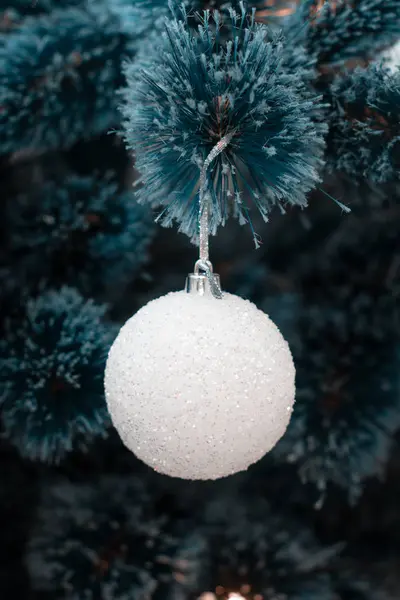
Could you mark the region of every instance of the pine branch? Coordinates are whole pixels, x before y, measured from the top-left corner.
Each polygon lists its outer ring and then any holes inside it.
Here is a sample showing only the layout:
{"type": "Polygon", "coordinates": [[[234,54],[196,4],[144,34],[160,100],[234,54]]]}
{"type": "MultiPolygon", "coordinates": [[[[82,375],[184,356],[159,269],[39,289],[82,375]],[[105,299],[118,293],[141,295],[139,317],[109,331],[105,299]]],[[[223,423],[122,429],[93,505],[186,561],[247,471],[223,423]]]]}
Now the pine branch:
{"type": "Polygon", "coordinates": [[[297,332],[293,325],[287,331],[295,359],[297,374],[297,390],[295,407],[287,432],[273,452],[296,465],[304,483],[313,483],[320,492],[322,502],[332,482],[345,489],[350,501],[357,501],[363,490],[363,481],[369,477],[382,475],[390,455],[394,436],[400,425],[400,399],[397,373],[400,359],[400,255],[398,245],[399,220],[390,215],[386,220],[353,221],[353,227],[345,227],[341,235],[334,238],[316,258],[315,249],[296,267],[301,282],[303,306],[298,312],[297,332]]]}
{"type": "MultiPolygon", "coordinates": [[[[132,40],[137,39],[142,42],[144,37],[154,31],[160,32],[164,27],[165,19],[170,13],[168,0],[103,0],[110,14],[113,14],[119,21],[121,30],[132,40]]],[[[99,0],[87,0],[89,6],[96,12],[99,10],[99,0]]]]}
{"type": "Polygon", "coordinates": [[[68,600],[114,600],[195,598],[200,569],[205,561],[206,543],[193,518],[188,516],[180,498],[161,493],[147,485],[144,477],[103,476],[84,484],[75,484],[64,480],[46,481],[42,491],[42,496],[28,549],[27,564],[35,590],[50,590],[68,600]]]}
{"type": "Polygon", "coordinates": [[[78,5],[84,3],[84,0],[0,0],[0,33],[3,34],[12,32],[21,26],[25,18],[30,16],[34,17],[55,10],[78,5]]]}
{"type": "Polygon", "coordinates": [[[10,35],[3,35],[0,44],[0,153],[14,152],[26,147],[53,148],[66,148],[81,138],[89,138],[109,129],[117,120],[115,91],[122,83],[120,66],[122,57],[130,50],[127,38],[121,33],[119,20],[107,10],[103,2],[96,10],[71,8],[34,18],[27,18],[18,30],[10,35]]]}
{"type": "Polygon", "coordinates": [[[0,11],[11,9],[18,11],[22,15],[37,15],[44,12],[49,12],[54,9],[81,4],[85,1],[83,0],[0,0],[0,11]]]}
{"type": "Polygon", "coordinates": [[[5,323],[5,334],[0,345],[0,404],[5,434],[24,456],[30,459],[56,464],[69,452],[75,448],[85,450],[95,437],[105,435],[110,423],[104,397],[103,374],[108,351],[115,334],[115,327],[102,320],[107,307],[86,300],[72,288],[63,287],[60,291],[50,291],[34,299],[30,299],[22,309],[23,317],[17,320],[11,319],[5,323]]]}
{"type": "Polygon", "coordinates": [[[148,256],[148,247],[155,230],[150,208],[137,204],[132,193],[120,191],[111,175],[104,177],[85,177],[71,176],[46,182],[38,191],[34,190],[28,194],[21,195],[7,203],[4,213],[6,228],[4,239],[7,262],[4,266],[9,273],[7,279],[14,282],[15,287],[36,288],[45,285],[56,286],[67,283],[75,286],[82,292],[92,297],[115,296],[115,292],[122,295],[127,286],[139,273],[148,256]]]}
{"type": "Polygon", "coordinates": [[[304,40],[309,52],[317,59],[318,65],[322,68],[331,67],[335,65],[342,65],[350,60],[364,61],[375,56],[377,51],[383,49],[398,39],[400,34],[400,3],[396,0],[305,0],[292,18],[288,19],[286,26],[289,36],[293,42],[300,39],[304,40]]]}
{"type": "Polygon", "coordinates": [[[398,180],[400,172],[400,71],[392,74],[380,66],[372,65],[364,70],[359,68],[354,71],[336,79],[330,88],[332,111],[330,117],[330,132],[328,138],[327,161],[330,169],[344,172],[358,179],[365,178],[381,183],[398,180]]]}
{"type": "Polygon", "coordinates": [[[226,600],[232,597],[238,592],[250,600],[266,599],[307,600],[331,600],[333,592],[329,570],[332,559],[339,550],[338,546],[324,547],[317,540],[307,524],[271,507],[260,495],[244,497],[230,494],[206,504],[204,512],[204,530],[210,540],[209,563],[203,573],[203,589],[214,589],[216,593],[212,600],[226,600]]]}
{"type": "Polygon", "coordinates": [[[228,2],[225,0],[213,0],[211,3],[207,0],[185,0],[183,4],[190,15],[202,14],[204,10],[219,11],[224,19],[224,14],[229,20],[229,10],[232,9],[240,15],[243,5],[249,9],[254,10],[255,22],[262,23],[274,26],[279,24],[296,10],[296,5],[302,0],[251,0],[251,2],[243,2],[243,0],[232,0],[228,2]]]}
{"type": "Polygon", "coordinates": [[[173,19],[166,24],[166,36],[140,60],[128,65],[126,71],[128,85],[124,92],[123,112],[126,143],[136,152],[136,164],[144,185],[138,192],[138,201],[164,207],[162,221],[167,227],[176,219],[182,231],[195,240],[197,233],[198,211],[198,185],[200,168],[211,149],[225,136],[231,136],[231,141],[213,162],[208,174],[210,197],[210,229],[212,233],[232,215],[242,224],[251,222],[250,211],[254,206],[266,221],[273,207],[289,205],[306,206],[308,192],[320,181],[319,171],[323,164],[325,125],[321,120],[320,96],[310,92],[301,69],[290,69],[282,35],[273,35],[263,26],[254,24],[245,12],[239,17],[232,15],[231,31],[227,38],[220,39],[219,31],[221,22],[219,12],[212,17],[205,11],[203,25],[196,34],[188,25],[187,18],[173,19]]]}

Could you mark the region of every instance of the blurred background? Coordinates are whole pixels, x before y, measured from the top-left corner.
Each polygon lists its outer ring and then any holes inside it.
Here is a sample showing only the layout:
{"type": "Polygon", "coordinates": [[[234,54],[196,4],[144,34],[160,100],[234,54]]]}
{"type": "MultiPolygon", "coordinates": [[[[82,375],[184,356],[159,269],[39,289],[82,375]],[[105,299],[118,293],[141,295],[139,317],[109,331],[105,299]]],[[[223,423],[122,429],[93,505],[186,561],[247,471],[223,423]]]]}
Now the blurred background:
{"type": "MultiPolygon", "coordinates": [[[[309,207],[273,211],[267,224],[254,213],[252,222],[263,243],[256,251],[250,231],[232,219],[211,241],[212,262],[225,290],[248,299],[271,316],[291,346],[297,371],[295,408],[287,433],[271,452],[245,472],[214,482],[192,482],[169,478],[152,471],[123,446],[110,421],[104,401],[103,376],[107,352],[122,323],[148,301],[184,286],[186,275],[193,270],[198,251],[177,228],[162,228],[153,221],[158,212],[135,201],[132,185],[135,179],[134,157],[121,140],[117,90],[125,84],[121,67],[162,24],[168,10],[166,3],[147,0],[0,0],[0,276],[1,280],[0,407],[0,600],[396,600],[400,597],[400,455],[398,446],[400,423],[400,271],[399,138],[400,87],[394,46],[400,35],[400,1],[372,0],[298,2],[267,0],[256,4],[258,20],[276,28],[291,20],[291,33],[313,18],[320,18],[306,40],[316,57],[316,86],[326,96],[327,85],[339,72],[350,78],[356,65],[369,69],[389,50],[388,78],[380,88],[372,75],[357,100],[357,111],[345,125],[331,112],[328,164],[320,187],[309,194],[309,207]],[[328,195],[352,209],[347,215],[328,195]]],[[[224,8],[216,2],[209,6],[193,0],[192,10],[224,8]]]]}

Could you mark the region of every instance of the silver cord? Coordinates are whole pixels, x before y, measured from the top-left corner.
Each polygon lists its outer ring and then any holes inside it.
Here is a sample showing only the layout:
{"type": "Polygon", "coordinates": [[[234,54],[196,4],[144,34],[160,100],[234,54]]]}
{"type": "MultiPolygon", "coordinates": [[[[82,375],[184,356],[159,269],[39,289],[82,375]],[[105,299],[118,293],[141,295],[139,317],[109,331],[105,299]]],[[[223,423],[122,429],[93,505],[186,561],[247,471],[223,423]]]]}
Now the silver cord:
{"type": "Polygon", "coordinates": [[[200,173],[199,196],[199,259],[196,264],[196,268],[201,268],[205,273],[208,279],[213,296],[218,299],[222,298],[222,291],[217,280],[213,274],[212,264],[209,259],[209,209],[210,197],[207,187],[207,172],[209,167],[212,162],[229,144],[235,132],[231,132],[222,137],[209,153],[205,160],[200,173]]]}
{"type": "Polygon", "coordinates": [[[207,172],[209,167],[212,162],[229,144],[235,132],[227,133],[223,138],[222,137],[212,149],[206,158],[200,173],[199,200],[200,205],[199,210],[199,256],[200,260],[206,263],[209,262],[209,203],[210,197],[207,188],[207,172]]]}
{"type": "Polygon", "coordinates": [[[223,296],[222,290],[219,283],[219,278],[215,277],[212,265],[210,261],[204,261],[200,259],[196,262],[194,272],[196,273],[200,273],[200,270],[204,271],[209,283],[211,292],[214,297],[220,300],[223,296]]]}

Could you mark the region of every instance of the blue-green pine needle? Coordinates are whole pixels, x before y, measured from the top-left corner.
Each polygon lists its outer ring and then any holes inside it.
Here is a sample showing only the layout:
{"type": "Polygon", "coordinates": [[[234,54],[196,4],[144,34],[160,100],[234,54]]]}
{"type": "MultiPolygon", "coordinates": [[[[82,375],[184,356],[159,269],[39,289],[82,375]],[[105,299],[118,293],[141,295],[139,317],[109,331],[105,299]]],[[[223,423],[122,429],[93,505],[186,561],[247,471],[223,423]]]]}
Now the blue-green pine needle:
{"type": "Polygon", "coordinates": [[[165,207],[159,220],[168,227],[175,219],[184,233],[196,240],[199,209],[198,195],[199,173],[207,154],[227,134],[233,134],[232,142],[213,162],[208,173],[208,186],[211,197],[210,228],[213,234],[231,213],[242,223],[251,221],[250,210],[257,208],[266,221],[273,206],[307,205],[307,194],[320,179],[319,171],[323,163],[325,124],[319,119],[320,101],[317,95],[312,93],[299,75],[285,68],[284,39],[279,35],[274,35],[243,12],[240,18],[232,14],[231,36],[220,40],[219,31],[220,15],[206,11],[197,33],[188,27],[186,15],[167,21],[162,43],[157,43],[151,55],[126,65],[127,86],[123,92],[122,112],[124,119],[124,133],[127,144],[136,153],[136,166],[141,176],[138,198],[140,202],[165,207]]]}
{"type": "Polygon", "coordinates": [[[1,382],[0,405],[5,434],[25,458],[56,464],[75,448],[86,449],[95,437],[106,435],[110,424],[104,396],[103,375],[108,350],[115,335],[115,327],[104,321],[106,306],[94,304],[91,300],[84,299],[75,289],[65,287],[58,291],[49,291],[38,297],[27,302],[24,315],[15,323],[13,319],[6,323],[6,331],[0,350],[0,378],[1,382]]]}

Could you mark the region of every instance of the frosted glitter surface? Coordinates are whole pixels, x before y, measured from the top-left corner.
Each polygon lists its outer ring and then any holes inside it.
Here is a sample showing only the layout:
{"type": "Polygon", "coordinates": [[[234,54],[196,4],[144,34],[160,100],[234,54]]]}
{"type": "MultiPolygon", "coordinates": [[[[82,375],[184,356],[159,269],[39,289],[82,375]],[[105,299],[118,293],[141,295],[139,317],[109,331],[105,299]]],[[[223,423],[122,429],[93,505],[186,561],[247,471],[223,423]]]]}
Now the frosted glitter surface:
{"type": "Polygon", "coordinates": [[[208,296],[192,295],[182,291],[169,294],[149,303],[125,323],[111,348],[106,367],[105,380],[106,398],[111,418],[125,445],[140,459],[159,472],[184,479],[216,479],[241,471],[257,461],[274,446],[285,431],[289,422],[295,395],[295,370],[289,347],[274,323],[253,304],[234,295],[224,294],[223,300],[208,296]]]}

